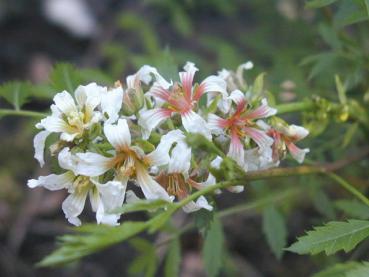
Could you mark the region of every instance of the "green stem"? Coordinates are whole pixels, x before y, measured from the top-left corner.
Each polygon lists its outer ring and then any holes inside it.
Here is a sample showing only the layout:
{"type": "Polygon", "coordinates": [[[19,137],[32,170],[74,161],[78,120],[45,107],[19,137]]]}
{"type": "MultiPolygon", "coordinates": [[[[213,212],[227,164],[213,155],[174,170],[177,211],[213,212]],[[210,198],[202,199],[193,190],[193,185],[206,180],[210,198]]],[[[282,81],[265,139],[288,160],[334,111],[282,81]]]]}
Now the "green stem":
{"type": "Polygon", "coordinates": [[[331,172],[326,172],[327,176],[334,180],[338,183],[344,188],[352,194],[361,201],[368,206],[369,206],[369,199],[353,186],[341,177],[331,172]]]}
{"type": "Polygon", "coordinates": [[[278,111],[278,115],[286,113],[311,110],[314,106],[314,103],[310,101],[307,101],[303,102],[298,102],[281,104],[276,106],[276,108],[278,111]]]}
{"type": "Polygon", "coordinates": [[[40,118],[48,116],[46,115],[45,114],[33,111],[21,110],[4,109],[0,109],[0,116],[5,116],[9,115],[14,116],[20,116],[31,117],[40,118]]]}

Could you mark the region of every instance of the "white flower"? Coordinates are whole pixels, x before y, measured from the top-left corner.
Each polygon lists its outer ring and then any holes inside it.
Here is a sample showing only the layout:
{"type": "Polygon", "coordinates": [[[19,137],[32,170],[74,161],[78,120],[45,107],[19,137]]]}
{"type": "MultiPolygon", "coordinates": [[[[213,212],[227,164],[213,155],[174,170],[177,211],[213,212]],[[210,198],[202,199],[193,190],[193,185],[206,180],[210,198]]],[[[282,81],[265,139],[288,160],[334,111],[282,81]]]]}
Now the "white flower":
{"type": "Polygon", "coordinates": [[[96,217],[97,223],[116,225],[120,215],[116,214],[110,214],[109,212],[117,208],[122,206],[124,200],[125,186],[122,186],[121,182],[114,181],[110,181],[105,184],[100,184],[96,178],[91,178],[87,176],[79,175],[74,174],[72,170],[76,167],[76,158],[70,153],[69,148],[64,148],[59,154],[58,158],[60,166],[64,169],[69,170],[64,173],[59,175],[53,174],[46,176],[41,176],[37,179],[30,179],[27,184],[30,188],[41,187],[51,190],[67,189],[70,194],[64,201],[62,205],[63,212],[70,223],[78,226],[82,224],[78,217],[82,212],[84,208],[87,196],[89,195],[93,211],[96,212],[96,217]]]}
{"type": "MultiPolygon", "coordinates": [[[[191,187],[198,188],[202,185],[191,179],[189,172],[191,167],[191,160],[192,152],[190,147],[186,143],[184,134],[178,133],[177,143],[171,152],[170,157],[168,164],[165,169],[161,172],[157,178],[158,183],[162,185],[166,190],[169,194],[174,195],[180,200],[185,198],[189,195],[191,187]]],[[[183,207],[184,212],[193,212],[203,208],[210,210],[214,208],[209,205],[205,197],[199,197],[196,202],[192,201],[183,207]]]]}
{"type": "Polygon", "coordinates": [[[178,134],[176,130],[163,135],[159,144],[155,150],[149,154],[145,154],[143,150],[138,147],[131,144],[131,136],[127,121],[126,119],[119,119],[117,125],[109,124],[105,124],[104,131],[106,138],[115,149],[113,157],[109,158],[96,153],[89,152],[76,154],[79,160],[76,171],[79,174],[89,176],[98,176],[111,169],[115,169],[115,179],[125,184],[130,179],[135,180],[142,190],[147,199],[156,199],[161,198],[171,202],[172,198],[167,193],[149,174],[149,168],[153,166],[160,166],[169,162],[169,151],[174,142],[177,140],[178,134]]]}

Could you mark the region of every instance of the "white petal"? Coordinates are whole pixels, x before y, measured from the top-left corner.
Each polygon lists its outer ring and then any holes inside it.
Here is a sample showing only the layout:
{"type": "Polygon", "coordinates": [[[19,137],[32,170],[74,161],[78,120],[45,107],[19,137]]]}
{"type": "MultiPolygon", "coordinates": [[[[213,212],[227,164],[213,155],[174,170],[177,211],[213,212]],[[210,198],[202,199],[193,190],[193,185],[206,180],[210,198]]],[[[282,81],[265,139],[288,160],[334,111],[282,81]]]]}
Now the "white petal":
{"type": "Polygon", "coordinates": [[[154,109],[146,110],[142,110],[138,113],[140,114],[138,121],[139,126],[141,126],[143,139],[148,139],[153,129],[154,129],[165,120],[170,117],[171,113],[161,108],[156,108],[154,109]]]}
{"type": "Polygon", "coordinates": [[[58,161],[59,165],[61,168],[75,172],[76,168],[77,170],[78,159],[74,154],[73,156],[68,147],[65,147],[59,152],[58,157],[58,161]]]}
{"type": "Polygon", "coordinates": [[[245,154],[244,148],[238,137],[232,137],[230,142],[229,151],[228,150],[227,156],[230,157],[237,162],[237,163],[240,167],[244,168],[244,152],[245,154]]]}
{"type": "Polygon", "coordinates": [[[45,131],[41,131],[34,137],[33,141],[35,152],[34,157],[39,163],[42,168],[44,164],[44,154],[45,142],[50,133],[49,131],[43,130],[45,131]]]}
{"type": "Polygon", "coordinates": [[[122,182],[118,181],[110,181],[104,184],[95,184],[98,190],[100,195],[100,200],[96,214],[97,223],[101,223],[111,225],[118,225],[117,221],[119,220],[121,214],[115,214],[111,213],[111,211],[122,206],[123,204],[128,179],[126,179],[122,182]]]}
{"type": "Polygon", "coordinates": [[[28,187],[33,188],[41,186],[46,188],[47,189],[52,191],[70,187],[75,177],[73,173],[69,171],[60,175],[53,174],[46,176],[41,176],[36,180],[37,179],[32,179],[27,182],[28,187]]]}
{"type": "Polygon", "coordinates": [[[224,69],[221,70],[217,72],[219,77],[223,79],[224,80],[225,80],[230,77],[231,73],[231,71],[224,69]]]}
{"type": "Polygon", "coordinates": [[[286,135],[294,139],[294,141],[298,141],[301,140],[307,136],[308,136],[309,132],[310,131],[301,126],[293,125],[293,124],[286,128],[286,135]]]}
{"type": "Polygon", "coordinates": [[[249,70],[253,68],[254,66],[252,62],[250,61],[249,61],[245,63],[240,65],[239,68],[243,68],[245,70],[249,70]]]}
{"type": "Polygon", "coordinates": [[[77,112],[77,108],[75,102],[73,98],[67,91],[63,91],[63,92],[56,94],[53,99],[55,103],[55,104],[60,111],[65,114],[68,114],[72,112],[77,112]]]}
{"type": "Polygon", "coordinates": [[[305,157],[306,154],[310,152],[309,148],[301,149],[294,144],[292,143],[287,143],[287,147],[289,151],[292,156],[298,163],[302,163],[304,161],[305,157]]]}
{"type": "Polygon", "coordinates": [[[269,125],[262,120],[257,120],[256,124],[258,124],[256,125],[262,129],[262,130],[267,131],[271,129],[270,125],[269,125]]]}
{"type": "Polygon", "coordinates": [[[193,111],[192,110],[188,112],[182,115],[181,115],[183,127],[190,133],[197,133],[201,134],[211,141],[211,137],[212,138],[210,130],[207,125],[206,121],[199,115],[193,111]]]}
{"type": "Polygon", "coordinates": [[[223,160],[222,157],[218,156],[210,163],[211,167],[212,167],[216,169],[219,169],[221,164],[223,160]]]}
{"type": "Polygon", "coordinates": [[[130,146],[131,144],[131,136],[129,128],[126,119],[119,119],[117,124],[116,125],[110,124],[105,124],[104,127],[104,132],[108,140],[117,151],[124,149],[130,146]]]}
{"type": "Polygon", "coordinates": [[[228,94],[226,88],[227,85],[225,81],[221,78],[213,75],[208,77],[200,84],[204,86],[204,92],[202,93],[213,92],[219,92],[222,96],[223,99],[227,99],[228,98],[228,94]]]}
{"type": "Polygon", "coordinates": [[[182,142],[183,143],[177,143],[177,144],[173,149],[171,153],[171,157],[168,166],[168,173],[181,173],[185,175],[186,176],[187,175],[191,165],[191,148],[188,147],[187,144],[182,142]]]}
{"type": "Polygon", "coordinates": [[[106,88],[99,86],[95,83],[91,83],[85,86],[81,85],[76,89],[75,93],[75,97],[80,107],[85,107],[92,111],[100,104],[101,96],[101,92],[105,90],[106,92],[106,88]]]}
{"type": "Polygon", "coordinates": [[[240,102],[245,100],[245,96],[244,93],[239,90],[235,90],[233,91],[232,91],[229,97],[233,102],[237,104],[240,103],[240,102]]]}
{"type": "Polygon", "coordinates": [[[38,127],[40,127],[44,128],[48,131],[51,132],[66,132],[69,130],[68,125],[64,120],[58,117],[54,116],[49,116],[43,119],[42,119],[38,125],[38,127]]]}
{"type": "Polygon", "coordinates": [[[155,80],[157,84],[166,89],[169,88],[172,84],[172,82],[167,82],[158,72],[156,68],[148,65],[145,65],[140,68],[136,74],[128,76],[126,79],[127,84],[128,88],[134,88],[136,79],[137,80],[141,81],[144,83],[148,85],[152,80],[152,74],[155,78],[155,80]]]}
{"type": "Polygon", "coordinates": [[[208,117],[208,127],[211,131],[214,134],[219,135],[224,133],[224,129],[221,126],[221,121],[224,120],[220,117],[214,114],[209,114],[208,117]]]}
{"type": "Polygon", "coordinates": [[[172,146],[175,142],[180,142],[184,143],[185,136],[184,136],[183,132],[177,129],[178,130],[173,130],[168,132],[167,134],[162,136],[160,142],[155,150],[147,155],[148,160],[149,160],[151,165],[160,166],[168,163],[170,159],[169,152],[172,146]]]}
{"type": "Polygon", "coordinates": [[[104,115],[106,113],[109,117],[106,121],[106,123],[114,123],[119,117],[119,113],[122,105],[123,99],[123,91],[122,87],[118,87],[107,91],[102,92],[101,104],[101,108],[104,115]]]}
{"type": "Polygon", "coordinates": [[[91,176],[91,177],[98,176],[103,174],[110,169],[114,158],[108,158],[96,153],[88,152],[86,153],[77,153],[76,155],[78,159],[77,168],[76,166],[75,172],[80,175],[91,176]]]}
{"type": "Polygon", "coordinates": [[[80,221],[78,217],[82,212],[84,207],[88,192],[88,190],[84,190],[79,193],[73,193],[68,196],[64,201],[62,204],[62,209],[66,217],[70,223],[78,226],[80,225],[80,221]]]}
{"type": "Polygon", "coordinates": [[[136,165],[137,182],[145,196],[146,199],[152,200],[159,199],[163,199],[172,203],[173,197],[170,197],[163,187],[160,186],[148,173],[145,168],[144,168],[140,165],[136,165]]]}
{"type": "Polygon", "coordinates": [[[60,139],[65,141],[70,142],[74,140],[79,134],[80,133],[74,133],[72,134],[64,132],[60,135],[60,139]]]}
{"type": "Polygon", "coordinates": [[[134,203],[141,200],[132,190],[128,190],[126,193],[126,195],[125,200],[126,198],[126,203],[134,203]]]}
{"type": "Polygon", "coordinates": [[[244,186],[239,185],[237,186],[232,186],[228,188],[229,191],[235,193],[240,193],[244,191],[244,186]]]}
{"type": "Polygon", "coordinates": [[[213,207],[210,205],[208,203],[205,197],[204,196],[200,196],[197,200],[196,203],[193,201],[192,201],[183,207],[183,210],[187,213],[189,213],[197,211],[203,208],[208,210],[211,211],[213,210],[213,207]]]}

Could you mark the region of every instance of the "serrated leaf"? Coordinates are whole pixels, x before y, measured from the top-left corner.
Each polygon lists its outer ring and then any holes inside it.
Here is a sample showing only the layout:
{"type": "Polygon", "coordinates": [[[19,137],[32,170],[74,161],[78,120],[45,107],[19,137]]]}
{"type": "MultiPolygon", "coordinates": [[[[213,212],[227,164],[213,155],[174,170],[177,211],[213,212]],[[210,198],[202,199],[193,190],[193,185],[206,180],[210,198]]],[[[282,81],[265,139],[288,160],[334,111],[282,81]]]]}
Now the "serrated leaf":
{"type": "Polygon", "coordinates": [[[120,242],[124,241],[141,232],[148,226],[148,222],[130,222],[128,221],[119,226],[113,227],[101,225],[87,224],[82,227],[76,228],[74,229],[81,234],[66,235],[58,238],[60,244],[59,248],[46,257],[38,263],[38,266],[53,266],[65,264],[76,261],[86,256],[120,242]]]}
{"type": "Polygon", "coordinates": [[[53,89],[57,91],[57,92],[61,91],[66,90],[70,93],[73,93],[76,88],[81,84],[81,78],[80,74],[77,69],[73,65],[66,63],[59,63],[54,66],[53,70],[50,75],[50,83],[53,89]]]}
{"type": "Polygon", "coordinates": [[[338,0],[311,0],[306,3],[306,7],[309,8],[319,8],[330,5],[331,4],[337,1],[338,0]]]}
{"type": "Polygon", "coordinates": [[[270,207],[265,208],[263,212],[263,232],[272,251],[277,258],[280,260],[283,254],[283,250],[286,244],[287,240],[287,230],[284,219],[281,213],[272,206],[268,206],[270,207]]]}
{"type": "Polygon", "coordinates": [[[209,277],[214,277],[218,275],[220,271],[222,265],[222,261],[224,241],[224,235],[221,223],[219,218],[215,217],[211,224],[207,233],[206,234],[204,243],[203,248],[203,257],[205,269],[209,277]]]}
{"type": "Polygon", "coordinates": [[[143,272],[146,277],[150,277],[154,276],[157,269],[158,261],[154,245],[148,241],[144,239],[140,238],[135,238],[130,241],[130,243],[139,253],[135,260],[130,265],[128,270],[130,274],[135,274],[143,272]]]}
{"type": "Polygon", "coordinates": [[[166,258],[164,269],[165,277],[168,277],[179,276],[179,272],[181,261],[181,250],[179,238],[177,237],[170,243],[166,258]]]}
{"type": "Polygon", "coordinates": [[[345,277],[347,272],[353,269],[358,268],[356,267],[360,265],[360,263],[356,262],[349,262],[345,263],[342,263],[336,264],[325,269],[313,275],[312,277],[345,277]]]}
{"type": "Polygon", "coordinates": [[[356,200],[339,200],[335,202],[336,207],[341,210],[346,214],[351,217],[352,217],[360,219],[369,219],[369,207],[360,202],[356,200]]]}
{"type": "Polygon", "coordinates": [[[128,203],[123,205],[122,207],[115,209],[114,209],[113,213],[128,213],[140,211],[152,211],[161,208],[167,207],[173,204],[170,203],[162,199],[158,199],[156,200],[138,200],[132,203],[128,203]]]}
{"type": "Polygon", "coordinates": [[[13,105],[16,110],[19,110],[23,104],[25,104],[30,96],[31,88],[31,84],[27,82],[13,81],[12,82],[8,82],[0,86],[0,97],[2,97],[9,103],[13,105]]]}
{"type": "Polygon", "coordinates": [[[307,235],[298,238],[298,241],[293,244],[288,248],[286,250],[300,254],[317,254],[324,251],[326,255],[330,255],[342,250],[348,252],[353,249],[356,245],[369,236],[369,221],[357,220],[352,219],[345,222],[330,222],[323,226],[315,227],[313,231],[308,231],[307,235]]]}

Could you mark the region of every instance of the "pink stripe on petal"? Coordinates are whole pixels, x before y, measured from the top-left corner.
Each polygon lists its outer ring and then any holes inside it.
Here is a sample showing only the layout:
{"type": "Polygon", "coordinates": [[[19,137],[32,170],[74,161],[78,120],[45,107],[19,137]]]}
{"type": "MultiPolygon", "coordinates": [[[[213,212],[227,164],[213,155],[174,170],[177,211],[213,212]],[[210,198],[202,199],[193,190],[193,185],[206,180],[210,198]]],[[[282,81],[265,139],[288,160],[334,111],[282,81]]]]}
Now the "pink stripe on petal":
{"type": "Polygon", "coordinates": [[[243,167],[244,161],[244,149],[239,137],[236,133],[237,132],[232,132],[230,144],[229,151],[227,155],[232,158],[237,162],[237,164],[243,167]]]}
{"type": "Polygon", "coordinates": [[[286,143],[286,145],[291,154],[294,159],[300,163],[302,163],[304,160],[306,153],[310,152],[309,151],[309,149],[301,149],[295,145],[296,144],[289,142],[291,143],[286,143]]]}
{"type": "Polygon", "coordinates": [[[249,119],[254,119],[265,118],[276,114],[277,110],[273,108],[269,107],[267,101],[264,99],[262,99],[266,101],[262,101],[262,105],[247,114],[246,117],[249,119]]]}
{"type": "Polygon", "coordinates": [[[243,130],[249,137],[251,137],[260,148],[266,148],[270,147],[273,143],[273,139],[267,135],[264,131],[261,131],[257,129],[249,127],[244,127],[243,130]]]}
{"type": "Polygon", "coordinates": [[[170,98],[170,93],[169,91],[165,89],[160,86],[155,85],[155,86],[152,87],[150,91],[154,96],[159,98],[164,101],[168,102],[170,98]]]}
{"type": "Polygon", "coordinates": [[[192,99],[192,100],[197,101],[201,98],[204,93],[206,89],[206,83],[202,83],[202,84],[198,86],[194,92],[192,99]]]}
{"type": "Polygon", "coordinates": [[[189,102],[191,102],[192,94],[192,88],[194,76],[194,73],[192,72],[181,72],[179,73],[182,86],[185,97],[185,99],[189,102]]]}

